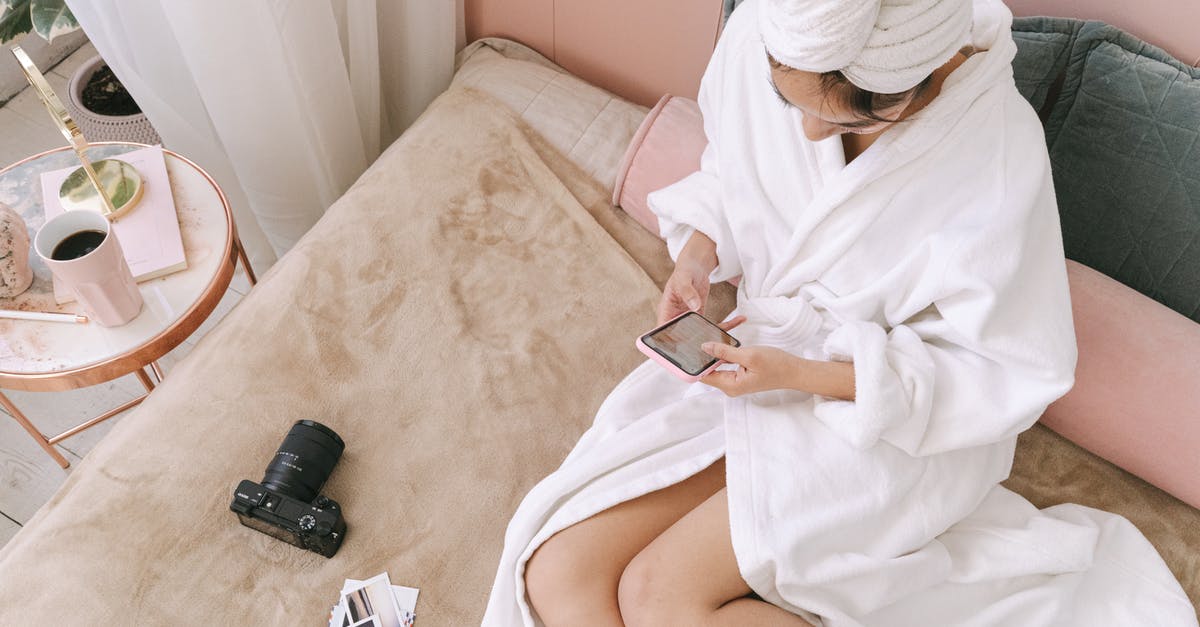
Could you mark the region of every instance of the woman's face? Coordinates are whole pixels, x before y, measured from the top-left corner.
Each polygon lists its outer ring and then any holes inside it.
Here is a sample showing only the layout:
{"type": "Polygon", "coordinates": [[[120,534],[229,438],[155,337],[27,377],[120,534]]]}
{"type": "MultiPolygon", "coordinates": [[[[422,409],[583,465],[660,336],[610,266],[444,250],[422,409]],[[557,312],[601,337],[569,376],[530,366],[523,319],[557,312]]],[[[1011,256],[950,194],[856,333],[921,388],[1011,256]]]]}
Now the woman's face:
{"type": "MultiPolygon", "coordinates": [[[[803,127],[806,137],[814,142],[845,133],[866,134],[881,132],[895,123],[864,118],[855,113],[850,107],[845,96],[846,84],[839,84],[829,88],[823,87],[821,74],[786,67],[770,59],[773,87],[785,105],[799,109],[803,115],[803,127]]],[[[910,101],[906,100],[889,108],[876,111],[877,116],[891,120],[898,119],[910,101]]]]}

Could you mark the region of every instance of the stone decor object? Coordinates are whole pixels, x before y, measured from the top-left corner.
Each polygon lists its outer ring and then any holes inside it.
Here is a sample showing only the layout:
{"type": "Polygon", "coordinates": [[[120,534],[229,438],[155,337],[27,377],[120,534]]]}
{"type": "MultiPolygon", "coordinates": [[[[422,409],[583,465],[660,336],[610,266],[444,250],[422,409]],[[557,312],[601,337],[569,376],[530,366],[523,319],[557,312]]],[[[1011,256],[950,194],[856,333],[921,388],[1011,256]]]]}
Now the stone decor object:
{"type": "Polygon", "coordinates": [[[11,298],[25,291],[32,283],[33,275],[29,261],[30,241],[27,228],[22,217],[6,205],[0,203],[0,298],[11,298]]]}

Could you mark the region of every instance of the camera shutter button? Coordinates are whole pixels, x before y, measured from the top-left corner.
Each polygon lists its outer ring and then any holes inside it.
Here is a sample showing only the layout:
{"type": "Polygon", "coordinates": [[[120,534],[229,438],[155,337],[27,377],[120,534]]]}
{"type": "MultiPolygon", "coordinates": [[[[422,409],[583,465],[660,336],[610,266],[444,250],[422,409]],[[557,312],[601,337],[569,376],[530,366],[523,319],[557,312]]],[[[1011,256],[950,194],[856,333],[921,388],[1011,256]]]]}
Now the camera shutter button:
{"type": "Polygon", "coordinates": [[[309,531],[313,529],[316,524],[316,520],[312,515],[306,514],[299,519],[298,524],[301,529],[305,531],[309,531]]]}
{"type": "Polygon", "coordinates": [[[323,509],[331,503],[330,499],[323,495],[319,495],[313,503],[315,507],[323,509]]]}

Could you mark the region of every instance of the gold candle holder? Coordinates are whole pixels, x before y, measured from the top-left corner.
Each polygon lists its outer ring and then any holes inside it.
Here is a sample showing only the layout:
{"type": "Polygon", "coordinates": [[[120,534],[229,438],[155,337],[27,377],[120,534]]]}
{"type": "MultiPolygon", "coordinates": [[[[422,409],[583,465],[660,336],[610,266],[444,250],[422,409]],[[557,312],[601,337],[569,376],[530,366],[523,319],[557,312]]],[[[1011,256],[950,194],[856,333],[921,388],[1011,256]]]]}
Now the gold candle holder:
{"type": "Polygon", "coordinates": [[[143,178],[133,165],[111,158],[92,163],[86,153],[89,144],[63,104],[32,60],[18,45],[10,49],[18,61],[24,74],[46,108],[56,126],[67,140],[82,163],[81,168],[71,173],[64,182],[59,192],[60,201],[66,210],[87,209],[97,211],[113,222],[135,207],[142,197],[144,188],[143,178]]]}

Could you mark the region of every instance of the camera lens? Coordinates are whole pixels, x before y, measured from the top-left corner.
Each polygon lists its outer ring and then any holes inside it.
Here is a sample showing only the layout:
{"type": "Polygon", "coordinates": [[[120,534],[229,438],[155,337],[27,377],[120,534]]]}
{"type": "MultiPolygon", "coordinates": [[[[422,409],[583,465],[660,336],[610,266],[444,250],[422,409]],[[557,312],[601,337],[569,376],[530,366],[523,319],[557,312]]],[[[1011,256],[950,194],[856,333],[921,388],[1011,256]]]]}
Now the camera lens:
{"type": "Polygon", "coordinates": [[[315,421],[301,420],[292,426],[267,468],[261,485],[305,502],[311,502],[330,475],[344,449],[344,442],[333,430],[315,421]]]}

